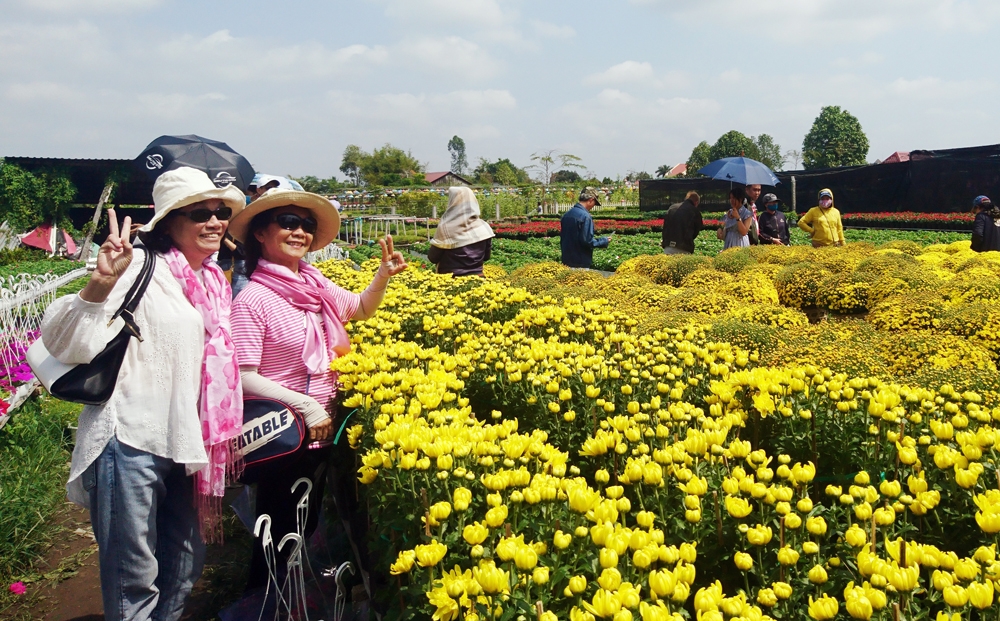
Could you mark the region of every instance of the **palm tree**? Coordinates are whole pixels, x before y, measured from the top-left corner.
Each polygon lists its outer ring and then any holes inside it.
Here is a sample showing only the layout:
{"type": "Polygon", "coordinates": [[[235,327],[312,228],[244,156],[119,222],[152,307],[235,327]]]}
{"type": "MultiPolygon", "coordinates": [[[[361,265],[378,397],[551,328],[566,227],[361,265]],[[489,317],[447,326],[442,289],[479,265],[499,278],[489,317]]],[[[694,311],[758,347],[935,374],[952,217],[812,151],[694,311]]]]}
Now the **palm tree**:
{"type": "Polygon", "coordinates": [[[655,174],[656,178],[665,178],[672,168],[671,166],[665,165],[661,165],[656,169],[655,174]]]}

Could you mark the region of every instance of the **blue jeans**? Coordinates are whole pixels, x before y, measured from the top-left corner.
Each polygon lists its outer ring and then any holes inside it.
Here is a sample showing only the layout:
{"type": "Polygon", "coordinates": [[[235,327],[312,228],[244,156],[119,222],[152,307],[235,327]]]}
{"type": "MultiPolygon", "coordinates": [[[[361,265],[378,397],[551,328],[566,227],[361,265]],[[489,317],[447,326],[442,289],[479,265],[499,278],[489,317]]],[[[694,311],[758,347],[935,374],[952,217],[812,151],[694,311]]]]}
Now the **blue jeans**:
{"type": "Polygon", "coordinates": [[[201,538],[197,513],[193,504],[194,494],[193,477],[185,475],[185,466],[125,445],[113,437],[98,458],[83,475],[83,483],[90,496],[92,525],[99,547],[100,573],[105,619],[112,621],[174,621],[180,618],[191,589],[200,576],[204,565],[205,547],[201,538]]]}

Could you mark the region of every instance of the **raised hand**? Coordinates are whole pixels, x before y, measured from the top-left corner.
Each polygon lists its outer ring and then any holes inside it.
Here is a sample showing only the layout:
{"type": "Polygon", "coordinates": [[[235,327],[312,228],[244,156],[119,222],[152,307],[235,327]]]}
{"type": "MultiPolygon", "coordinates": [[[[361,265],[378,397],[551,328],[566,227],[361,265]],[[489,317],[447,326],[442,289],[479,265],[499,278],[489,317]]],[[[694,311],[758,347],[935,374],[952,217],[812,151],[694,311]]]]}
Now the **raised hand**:
{"type": "Polygon", "coordinates": [[[125,236],[121,235],[115,211],[109,208],[108,212],[110,231],[109,236],[100,248],[97,257],[97,266],[94,275],[106,279],[116,281],[125,272],[132,260],[133,247],[130,241],[131,227],[131,216],[126,216],[121,227],[125,232],[125,236]]]}
{"type": "Polygon", "coordinates": [[[385,239],[379,239],[379,243],[382,253],[382,261],[379,270],[379,274],[385,277],[390,277],[398,274],[405,270],[408,266],[403,256],[399,251],[395,251],[391,235],[387,235],[385,239]]]}

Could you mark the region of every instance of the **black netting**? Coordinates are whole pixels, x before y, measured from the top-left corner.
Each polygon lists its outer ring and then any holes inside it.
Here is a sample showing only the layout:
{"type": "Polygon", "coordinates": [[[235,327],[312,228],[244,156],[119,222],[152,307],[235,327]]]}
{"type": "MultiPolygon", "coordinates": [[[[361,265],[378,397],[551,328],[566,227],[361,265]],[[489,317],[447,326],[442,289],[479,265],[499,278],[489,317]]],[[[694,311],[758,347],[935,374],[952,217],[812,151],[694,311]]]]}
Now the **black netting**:
{"type": "MultiPolygon", "coordinates": [[[[901,212],[945,213],[970,210],[973,198],[981,194],[1000,199],[1000,144],[981,147],[932,151],[913,151],[908,162],[828,169],[776,173],[782,184],[774,188],[764,186],[762,193],[774,192],[789,209],[792,204],[792,178],[795,178],[796,210],[803,212],[815,205],[818,191],[827,187],[833,191],[837,208],[844,213],[901,212]]],[[[640,181],[640,208],[644,211],[665,210],[670,204],[682,201],[687,191],[694,190],[702,194],[702,211],[724,211],[727,207],[728,183],[703,178],[640,181]]]]}

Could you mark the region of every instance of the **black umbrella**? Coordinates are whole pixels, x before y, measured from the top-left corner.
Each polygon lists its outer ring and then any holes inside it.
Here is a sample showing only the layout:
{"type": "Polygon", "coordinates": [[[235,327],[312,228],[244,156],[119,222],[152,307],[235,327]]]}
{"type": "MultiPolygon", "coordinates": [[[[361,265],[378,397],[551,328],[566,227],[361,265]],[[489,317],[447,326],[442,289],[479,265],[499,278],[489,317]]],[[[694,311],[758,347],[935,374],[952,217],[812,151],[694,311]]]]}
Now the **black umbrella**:
{"type": "Polygon", "coordinates": [[[193,135],[171,136],[166,135],[153,140],[135,160],[136,165],[144,169],[151,180],[155,180],[163,172],[181,167],[189,167],[204,171],[219,188],[233,185],[245,192],[256,172],[246,158],[235,151],[225,143],[193,135]]]}

